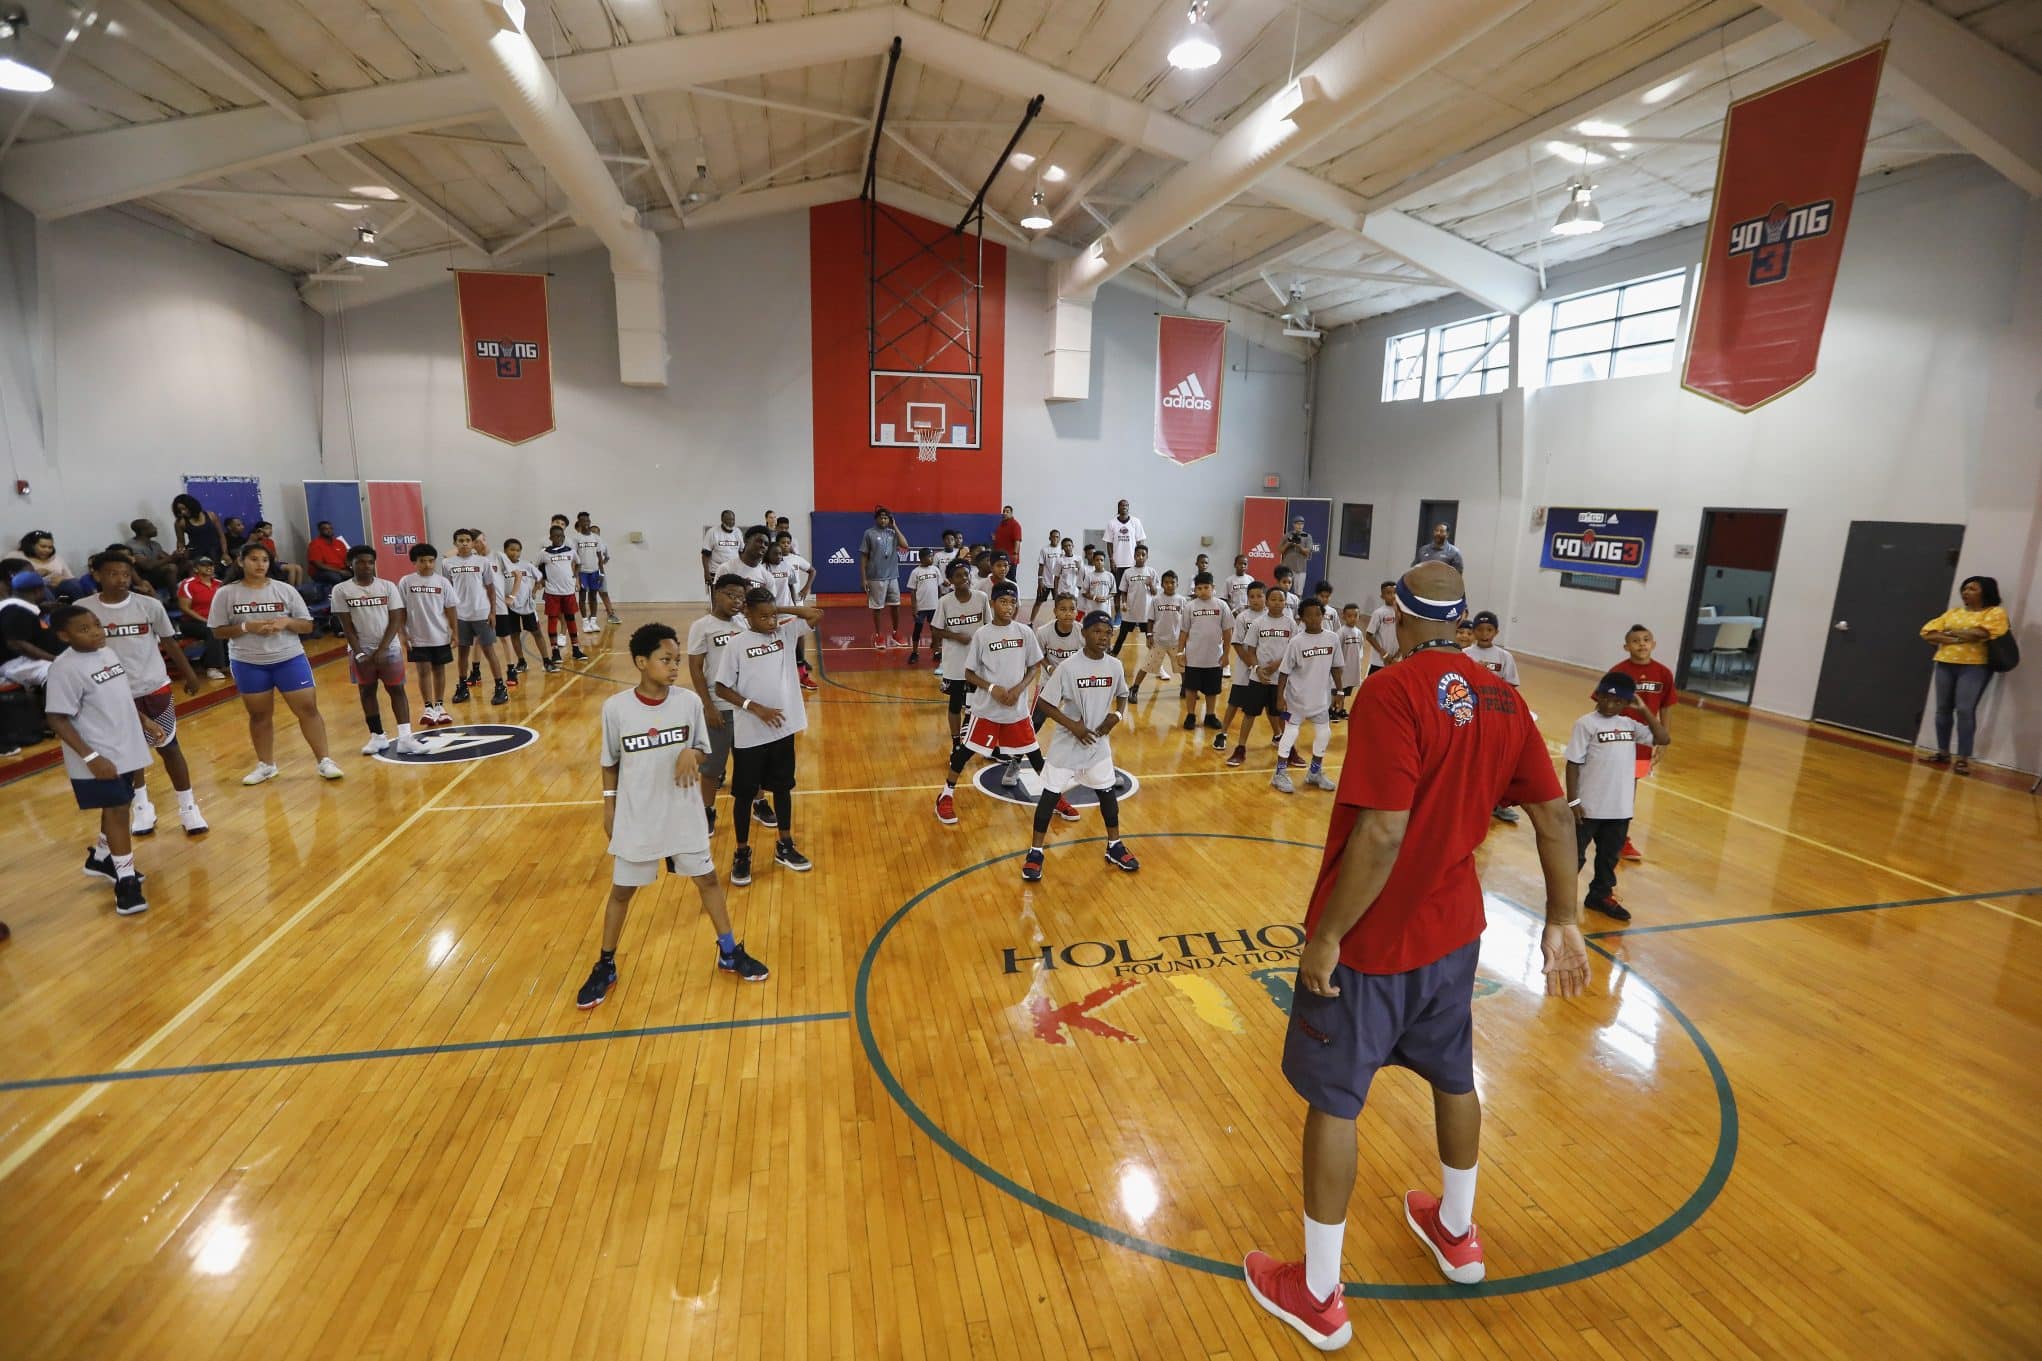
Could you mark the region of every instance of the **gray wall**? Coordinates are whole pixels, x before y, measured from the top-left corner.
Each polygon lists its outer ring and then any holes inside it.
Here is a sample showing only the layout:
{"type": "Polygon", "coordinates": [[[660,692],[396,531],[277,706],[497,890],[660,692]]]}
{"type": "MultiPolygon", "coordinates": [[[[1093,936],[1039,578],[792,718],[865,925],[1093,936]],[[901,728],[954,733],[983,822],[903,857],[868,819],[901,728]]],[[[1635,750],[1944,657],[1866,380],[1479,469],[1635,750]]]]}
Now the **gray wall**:
{"type": "MultiPolygon", "coordinates": [[[[2042,620],[2041,544],[2042,210],[1974,162],[1862,184],[1815,378],[1791,395],[1746,415],[1681,391],[1674,373],[1438,402],[1381,403],[1383,340],[1413,328],[1480,313],[1459,299],[1338,330],[1320,353],[1312,480],[1315,493],[1376,504],[1376,558],[1335,560],[1341,594],[1357,593],[1406,566],[1420,497],[1458,498],[1473,603],[1505,614],[1507,647],[1591,666],[1615,659],[1627,623],[1649,622],[1669,650],[1680,635],[1693,564],[1673,557],[1674,543],[1694,543],[1703,507],[1784,508],[1789,511],[1754,704],[1799,718],[1810,714],[1849,522],[1865,518],[1963,523],[1969,526],[1960,571],[1998,576],[2017,624],[2033,639],[2042,620]],[[1611,596],[1566,590],[1537,566],[1533,508],[1550,505],[1657,508],[1660,528],[1650,579],[1611,596]]],[[[1989,761],[2042,765],[2042,670],[2027,667],[1993,686],[1979,749],[1989,761]]],[[[1693,230],[1609,254],[1552,277],[1549,297],[1696,263],[1702,233],[1693,230]]],[[[1520,325],[1535,333],[1548,324],[1536,308],[1520,325]]],[[[1894,619],[1889,626],[1914,631],[1922,621],[1894,619]]]]}

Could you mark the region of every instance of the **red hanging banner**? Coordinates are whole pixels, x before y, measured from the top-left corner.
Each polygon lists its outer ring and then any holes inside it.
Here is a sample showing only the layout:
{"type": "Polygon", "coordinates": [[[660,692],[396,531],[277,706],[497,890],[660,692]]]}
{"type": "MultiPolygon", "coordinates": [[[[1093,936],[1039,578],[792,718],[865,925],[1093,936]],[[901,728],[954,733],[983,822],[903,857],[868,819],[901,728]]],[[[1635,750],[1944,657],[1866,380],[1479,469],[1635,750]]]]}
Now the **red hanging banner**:
{"type": "Polygon", "coordinates": [[[414,481],[369,481],[364,483],[369,515],[368,540],[377,549],[377,571],[384,579],[394,582],[413,571],[408,554],[413,547],[427,541],[421,482],[414,481]]]}
{"type": "Polygon", "coordinates": [[[1155,452],[1184,465],[1217,453],[1225,359],[1226,322],[1162,314],[1158,319],[1155,452]]]}
{"type": "Polygon", "coordinates": [[[1883,44],[1731,104],[1728,115],[1683,387],[1740,411],[1750,411],[1794,389],[1813,376],[1858,179],[1885,49],[1883,44]]]}
{"type": "Polygon", "coordinates": [[[511,444],[524,443],[555,428],[550,376],[551,357],[547,307],[547,281],[544,275],[457,271],[456,279],[463,348],[463,369],[469,428],[511,444]]]}

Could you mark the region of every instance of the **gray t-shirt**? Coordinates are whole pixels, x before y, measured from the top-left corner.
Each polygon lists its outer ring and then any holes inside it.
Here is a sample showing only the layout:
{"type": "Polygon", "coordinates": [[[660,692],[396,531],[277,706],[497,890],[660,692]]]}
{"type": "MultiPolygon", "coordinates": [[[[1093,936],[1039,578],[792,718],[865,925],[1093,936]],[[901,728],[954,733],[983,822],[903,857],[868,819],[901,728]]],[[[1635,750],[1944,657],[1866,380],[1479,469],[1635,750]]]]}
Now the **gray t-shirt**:
{"type": "MultiPolygon", "coordinates": [[[[718,618],[713,612],[696,619],[690,626],[686,641],[688,655],[703,657],[703,672],[714,696],[714,684],[719,673],[723,649],[730,638],[746,630],[749,626],[740,615],[727,620],[718,618]]],[[[715,706],[727,714],[734,706],[715,696],[715,706]]]]}
{"type": "MultiPolygon", "coordinates": [[[[1017,620],[1003,626],[988,622],[975,633],[966,658],[966,668],[994,686],[1007,687],[1017,685],[1032,667],[1043,660],[1043,649],[1035,633],[1017,620]]],[[[996,723],[1021,722],[1027,711],[1029,696],[1025,693],[1018,695],[1012,703],[1002,704],[995,701],[988,690],[973,688],[972,709],[975,716],[996,723]]]]}
{"type": "Polygon", "coordinates": [[[1058,634],[1056,620],[1045,621],[1036,630],[1036,635],[1042,651],[1045,670],[1052,672],[1064,661],[1082,651],[1084,646],[1083,631],[1074,621],[1068,634],[1058,634]]]}
{"type": "MultiPolygon", "coordinates": [[[[1080,653],[1066,661],[1043,685],[1040,699],[1055,706],[1066,716],[1095,731],[1128,693],[1124,669],[1120,660],[1108,654],[1095,661],[1080,653]]],[[[1086,770],[1103,761],[1112,762],[1110,738],[1102,737],[1089,744],[1082,743],[1060,723],[1049,720],[1044,729],[1046,736],[1045,761],[1066,770],[1086,770]]]]}
{"type": "Polygon", "coordinates": [[[98,594],[77,601],[99,619],[106,632],[108,646],[126,671],[131,694],[136,697],[151,695],[168,687],[170,680],[158,640],[174,639],[178,636],[162,603],[153,596],[132,592],[117,605],[108,603],[98,594]]]}
{"type": "Polygon", "coordinates": [[[1232,614],[1225,603],[1216,599],[1200,599],[1193,597],[1186,606],[1186,636],[1184,658],[1186,667],[1213,668],[1221,666],[1226,659],[1227,643],[1233,628],[1232,614]]]}
{"type": "Polygon", "coordinates": [[[1465,571],[1462,555],[1459,550],[1450,542],[1442,546],[1436,546],[1428,540],[1414,558],[1414,565],[1431,561],[1444,561],[1459,571],[1465,571]]]}
{"type": "Polygon", "coordinates": [[[488,558],[480,554],[471,554],[464,558],[457,555],[442,559],[439,571],[444,578],[459,621],[477,622],[494,617],[490,595],[494,585],[494,573],[488,558]]]}
{"type": "MultiPolygon", "coordinates": [[[[45,713],[69,717],[83,741],[124,775],[148,767],[151,755],[125,670],[112,648],[102,647],[88,653],[71,648],[55,656],[45,682],[45,713]]],[[[62,752],[67,775],[74,780],[97,779],[83,760],[66,743],[62,752]]]]}
{"type": "MultiPolygon", "coordinates": [[[[989,615],[987,596],[974,590],[966,600],[960,600],[953,589],[945,592],[938,601],[934,621],[937,626],[949,631],[972,634],[987,622],[989,615]]],[[[962,681],[969,645],[945,638],[942,642],[942,655],[938,673],[945,680],[962,681]]]]}
{"type": "MultiPolygon", "coordinates": [[[[1397,607],[1385,604],[1372,611],[1366,631],[1376,648],[1380,658],[1386,659],[1398,656],[1399,646],[1397,636],[1397,607]]],[[[1378,660],[1378,665],[1387,663],[1378,660]]]]}
{"type": "Polygon", "coordinates": [[[726,642],[715,679],[755,705],[781,710],[784,722],[777,729],[742,707],[732,709],[732,745],[739,748],[763,746],[806,729],[805,705],[798,685],[794,647],[804,630],[799,618],[782,618],[772,633],[758,633],[749,626],[726,642]]]}
{"type": "MultiPolygon", "coordinates": [[[[1286,535],[1281,554],[1280,564],[1291,569],[1295,576],[1302,576],[1311,557],[1319,551],[1319,546],[1306,531],[1301,537],[1295,540],[1286,535]]],[[[1304,589],[1305,583],[1299,581],[1299,589],[1304,589]]]]}
{"type": "MultiPolygon", "coordinates": [[[[352,626],[359,646],[366,649],[375,649],[384,636],[392,609],[402,611],[406,608],[395,584],[378,577],[365,587],[351,579],[333,586],[330,598],[331,609],[345,615],[352,626]]],[[[391,638],[390,651],[400,648],[402,629],[399,636],[391,638]]]]}
{"type": "Polygon", "coordinates": [[[1160,576],[1158,569],[1151,563],[1140,566],[1131,566],[1122,574],[1121,585],[1124,596],[1122,615],[1124,621],[1138,623],[1152,622],[1155,596],[1160,576]]]}
{"type": "Polygon", "coordinates": [[[406,612],[405,629],[409,643],[415,646],[440,646],[452,644],[452,631],[445,614],[452,601],[452,595],[445,576],[436,572],[430,575],[414,573],[404,578],[399,584],[401,598],[406,612]]]}
{"type": "Polygon", "coordinates": [[[1478,644],[1463,649],[1464,654],[1480,663],[1514,687],[1520,685],[1519,673],[1513,655],[1507,650],[1492,644],[1486,648],[1478,644]]]}
{"type": "Polygon", "coordinates": [[[700,699],[691,689],[675,684],[659,704],[648,703],[635,688],[608,697],[601,709],[601,765],[618,769],[610,853],[626,861],[645,862],[684,852],[707,852],[710,843],[700,780],[685,786],[677,786],[673,777],[680,752],[689,747],[707,754],[711,747],[700,699]]]}
{"type": "Polygon", "coordinates": [[[1290,639],[1302,629],[1293,614],[1270,615],[1266,612],[1255,619],[1251,641],[1258,668],[1269,668],[1273,676],[1283,660],[1290,639]]]}
{"type": "Polygon", "coordinates": [[[1182,637],[1186,599],[1179,594],[1158,595],[1153,602],[1154,643],[1160,647],[1174,647],[1182,637]]]}
{"type": "Polygon", "coordinates": [[[1285,704],[1296,718],[1311,718],[1325,714],[1330,706],[1333,685],[1332,670],[1339,663],[1340,641],[1337,635],[1322,628],[1317,634],[1301,630],[1288,637],[1277,674],[1284,687],[1285,704]]]}
{"type": "Polygon", "coordinates": [[[900,540],[897,531],[891,528],[883,528],[875,524],[864,532],[860,546],[863,580],[868,581],[898,580],[898,556],[900,540]]]}
{"type": "Polygon", "coordinates": [[[1650,726],[1623,713],[1610,718],[1593,711],[1575,721],[1563,754],[1565,762],[1583,767],[1577,785],[1583,817],[1601,820],[1628,819],[1634,812],[1636,750],[1639,744],[1649,748],[1653,742],[1650,726]]]}
{"type": "MultiPolygon", "coordinates": [[[[250,623],[289,618],[310,621],[309,611],[299,591],[274,577],[258,587],[241,580],[221,586],[214,597],[208,616],[208,627],[218,628],[237,623],[250,623]]],[[[286,630],[271,634],[251,634],[227,639],[230,659],[257,664],[275,664],[304,654],[299,634],[286,630]]]]}
{"type": "Polygon", "coordinates": [[[505,561],[502,570],[504,581],[499,604],[508,602],[508,612],[526,615],[535,615],[542,574],[534,564],[521,559],[514,563],[505,561]]]}
{"type": "Polygon", "coordinates": [[[1341,644],[1342,686],[1349,688],[1359,684],[1363,678],[1366,670],[1365,630],[1361,627],[1342,624],[1335,632],[1341,644]]]}

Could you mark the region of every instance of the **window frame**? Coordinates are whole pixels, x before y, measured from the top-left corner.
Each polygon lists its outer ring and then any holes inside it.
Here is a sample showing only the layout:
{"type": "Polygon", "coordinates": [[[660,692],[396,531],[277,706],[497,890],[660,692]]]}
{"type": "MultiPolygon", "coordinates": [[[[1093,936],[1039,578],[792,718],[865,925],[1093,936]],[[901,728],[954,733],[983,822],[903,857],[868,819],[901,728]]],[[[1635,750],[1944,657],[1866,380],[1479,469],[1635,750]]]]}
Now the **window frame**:
{"type": "Polygon", "coordinates": [[[1384,362],[1381,400],[1385,403],[1427,399],[1425,383],[1430,366],[1430,333],[1424,328],[1387,337],[1384,343],[1384,362]],[[1415,375],[1400,377],[1398,373],[1399,360],[1415,358],[1418,364],[1415,375]],[[1416,356],[1399,356],[1397,349],[1400,343],[1414,341],[1418,342],[1416,356]],[[1406,395],[1398,395],[1397,389],[1405,383],[1415,383],[1417,388],[1406,395]]]}
{"type": "Polygon", "coordinates": [[[1514,342],[1511,314],[1499,311],[1445,323],[1431,329],[1428,338],[1428,378],[1424,399],[1428,401],[1446,401],[1484,395],[1496,395],[1510,389],[1514,342]],[[1478,345],[1458,347],[1449,351],[1443,346],[1447,332],[1476,324],[1483,324],[1486,339],[1478,345]],[[1492,361],[1453,376],[1451,380],[1457,391],[1441,390],[1449,380],[1447,356],[1472,354],[1480,356],[1486,351],[1492,361]],[[1494,373],[1502,374],[1501,384],[1492,391],[1488,385],[1488,376],[1494,373]],[[1497,335],[1494,329],[1499,322],[1502,329],[1497,335]],[[1472,389],[1465,388],[1471,380],[1475,383],[1472,389]]]}
{"type": "Polygon", "coordinates": [[[1621,377],[1653,376],[1672,371],[1678,363],[1685,309],[1689,302],[1688,269],[1681,267],[1622,281],[1552,301],[1545,345],[1543,387],[1569,386],[1621,377]],[[1625,305],[1631,290],[1676,279],[1679,284],[1678,296],[1670,305],[1627,311],[1625,305]],[[1644,318],[1669,315],[1673,318],[1671,334],[1663,338],[1621,344],[1624,323],[1644,318]],[[1562,326],[1560,318],[1566,306],[1605,295],[1615,295],[1615,304],[1608,316],[1562,326]],[[1668,355],[1666,367],[1637,373],[1617,374],[1618,355],[1663,347],[1668,355]],[[1565,355],[1557,354],[1563,336],[1603,326],[1610,328],[1608,345],[1565,355]],[[1556,377],[1556,367],[1601,359],[1604,372],[1583,377],[1556,377]]]}

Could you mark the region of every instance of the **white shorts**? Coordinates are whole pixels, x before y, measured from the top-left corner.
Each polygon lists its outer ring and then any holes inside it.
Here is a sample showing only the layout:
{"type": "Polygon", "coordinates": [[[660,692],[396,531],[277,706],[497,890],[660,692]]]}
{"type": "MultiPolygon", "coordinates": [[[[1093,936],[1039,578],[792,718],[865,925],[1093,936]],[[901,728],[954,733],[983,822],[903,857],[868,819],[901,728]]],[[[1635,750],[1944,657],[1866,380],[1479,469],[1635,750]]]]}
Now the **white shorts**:
{"type": "Polygon", "coordinates": [[[1115,786],[1117,776],[1110,752],[1106,752],[1092,765],[1082,770],[1073,770],[1050,763],[1046,763],[1040,777],[1043,789],[1060,795],[1079,785],[1096,790],[1109,790],[1115,786]]]}
{"type": "Polygon", "coordinates": [[[693,878],[714,873],[714,863],[708,849],[678,852],[661,860],[636,861],[614,857],[613,885],[630,887],[643,887],[656,882],[661,864],[665,864],[668,872],[693,878]]]}
{"type": "Polygon", "coordinates": [[[1316,724],[1328,723],[1329,711],[1326,707],[1312,713],[1306,713],[1294,707],[1288,711],[1290,715],[1289,721],[1293,724],[1311,723],[1316,724]]]}

